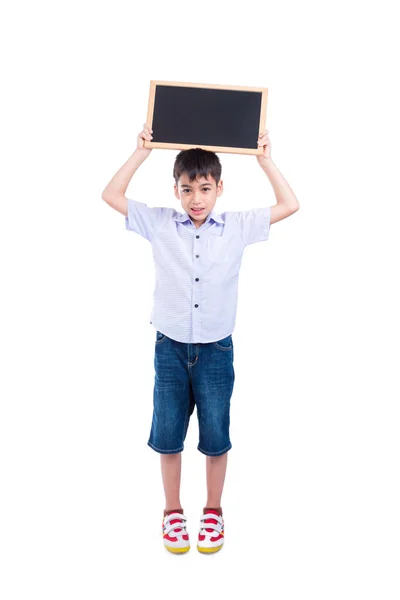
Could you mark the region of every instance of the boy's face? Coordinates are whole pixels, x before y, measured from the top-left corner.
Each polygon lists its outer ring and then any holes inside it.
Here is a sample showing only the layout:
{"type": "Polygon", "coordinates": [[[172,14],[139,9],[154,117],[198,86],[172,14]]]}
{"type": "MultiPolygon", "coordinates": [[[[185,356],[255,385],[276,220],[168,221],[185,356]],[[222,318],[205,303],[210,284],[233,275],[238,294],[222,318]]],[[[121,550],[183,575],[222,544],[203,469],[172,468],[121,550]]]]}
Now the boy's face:
{"type": "Polygon", "coordinates": [[[183,208],[188,214],[196,228],[200,227],[205,221],[208,215],[213,209],[215,205],[217,197],[221,195],[223,191],[223,183],[221,179],[217,185],[215,180],[211,175],[208,178],[200,177],[190,183],[188,175],[183,173],[178,181],[178,185],[174,185],[175,197],[180,200],[183,208]],[[202,208],[201,212],[194,212],[194,208],[202,208]]]}

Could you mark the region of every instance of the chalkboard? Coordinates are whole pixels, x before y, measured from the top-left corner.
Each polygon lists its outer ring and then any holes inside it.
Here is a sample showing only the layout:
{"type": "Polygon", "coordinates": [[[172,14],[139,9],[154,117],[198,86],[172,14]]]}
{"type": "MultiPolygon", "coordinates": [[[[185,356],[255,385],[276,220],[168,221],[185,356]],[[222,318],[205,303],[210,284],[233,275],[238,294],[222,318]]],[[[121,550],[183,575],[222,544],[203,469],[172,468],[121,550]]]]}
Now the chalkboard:
{"type": "Polygon", "coordinates": [[[144,147],[151,148],[185,149],[199,147],[216,152],[221,152],[258,155],[263,152],[257,145],[259,135],[265,128],[266,112],[268,89],[232,86],[161,81],[150,81],[150,89],[147,122],[153,130],[153,138],[151,142],[145,140],[144,147]]]}

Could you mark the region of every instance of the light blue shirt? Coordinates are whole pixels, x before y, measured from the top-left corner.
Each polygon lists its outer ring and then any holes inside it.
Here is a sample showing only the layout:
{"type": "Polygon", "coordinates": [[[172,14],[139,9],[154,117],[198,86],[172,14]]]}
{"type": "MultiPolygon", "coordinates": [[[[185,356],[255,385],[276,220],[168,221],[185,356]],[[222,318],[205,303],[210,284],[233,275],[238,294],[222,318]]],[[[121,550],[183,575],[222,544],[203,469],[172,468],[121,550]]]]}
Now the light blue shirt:
{"type": "Polygon", "coordinates": [[[125,228],[142,236],[151,243],[155,268],[155,288],[153,296],[154,304],[149,320],[153,327],[176,341],[187,343],[207,343],[220,340],[234,332],[238,295],[238,278],[244,249],[247,245],[268,240],[270,225],[270,207],[254,208],[246,211],[226,212],[219,215],[212,211],[197,230],[186,211],[182,214],[169,207],[150,207],[136,200],[128,199],[128,215],[125,219],[125,228]]]}

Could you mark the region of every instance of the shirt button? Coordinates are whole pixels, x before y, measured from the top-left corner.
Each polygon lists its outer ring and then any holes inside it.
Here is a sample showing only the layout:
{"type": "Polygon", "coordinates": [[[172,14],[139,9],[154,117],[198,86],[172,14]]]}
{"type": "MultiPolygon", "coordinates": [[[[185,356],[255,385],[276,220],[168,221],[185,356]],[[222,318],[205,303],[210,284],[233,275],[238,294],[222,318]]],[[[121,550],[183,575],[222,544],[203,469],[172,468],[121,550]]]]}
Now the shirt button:
{"type": "Polygon", "coordinates": [[[198,304],[193,305],[197,308],[198,306],[198,304]]]}
{"type": "Polygon", "coordinates": [[[198,235],[196,235],[197,240],[200,236],[198,235]]]}
{"type": "Polygon", "coordinates": [[[196,278],[195,281],[198,282],[199,280],[199,278],[196,278]]]}
{"type": "Polygon", "coordinates": [[[196,258],[200,257],[198,256],[200,255],[196,255],[196,258]]]}

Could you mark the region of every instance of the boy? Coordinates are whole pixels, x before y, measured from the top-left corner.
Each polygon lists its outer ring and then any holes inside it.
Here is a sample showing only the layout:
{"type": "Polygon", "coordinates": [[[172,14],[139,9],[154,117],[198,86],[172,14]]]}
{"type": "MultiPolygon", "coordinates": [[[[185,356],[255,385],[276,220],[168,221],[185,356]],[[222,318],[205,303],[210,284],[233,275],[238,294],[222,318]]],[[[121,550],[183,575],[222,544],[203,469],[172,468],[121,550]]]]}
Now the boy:
{"type": "Polygon", "coordinates": [[[156,330],[154,366],[155,372],[153,415],[148,445],[160,454],[166,505],[162,525],[163,539],[166,549],[174,553],[188,552],[190,545],[185,518],[180,500],[181,454],[190,418],[196,404],[199,427],[199,451],[206,455],[207,501],[201,516],[197,547],[200,552],[211,553],[221,550],[224,540],[224,524],[221,501],[227,463],[227,453],[232,447],[229,437],[230,401],[234,385],[233,348],[232,333],[235,321],[238,277],[243,251],[247,244],[268,240],[270,224],[288,217],[299,209],[299,202],[288,184],[272,161],[268,131],[261,132],[257,141],[264,151],[255,157],[272,184],[278,203],[273,206],[217,215],[213,210],[217,199],[224,192],[219,159],[215,153],[198,148],[182,151],[177,155],[174,166],[175,194],[185,212],[181,214],[171,208],[161,207],[151,208],[140,202],[126,198],[124,194],[133,175],[152,150],[144,148],[144,141],[152,139],[152,131],[145,122],[143,131],[137,136],[137,149],[111,180],[101,196],[109,205],[124,215],[126,228],[146,238],[151,243],[156,271],[156,285],[151,322],[156,330]]]}

